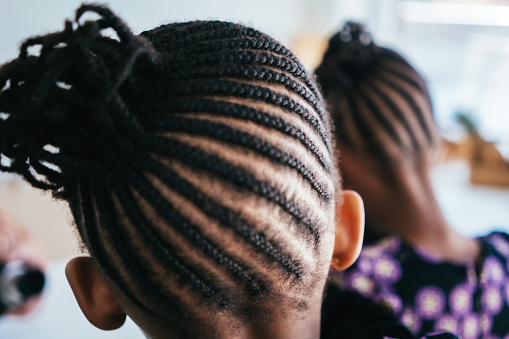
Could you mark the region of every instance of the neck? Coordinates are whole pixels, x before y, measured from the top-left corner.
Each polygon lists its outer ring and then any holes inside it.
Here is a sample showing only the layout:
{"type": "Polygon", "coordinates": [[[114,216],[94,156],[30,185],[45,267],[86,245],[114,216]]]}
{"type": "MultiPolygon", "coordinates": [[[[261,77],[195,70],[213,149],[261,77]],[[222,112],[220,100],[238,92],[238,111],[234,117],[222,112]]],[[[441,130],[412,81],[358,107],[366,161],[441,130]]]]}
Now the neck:
{"type": "Polygon", "coordinates": [[[269,308],[265,309],[258,315],[261,319],[251,323],[240,319],[236,317],[229,316],[226,312],[211,319],[201,322],[194,323],[185,335],[182,330],[175,334],[172,326],[168,327],[168,323],[161,320],[158,326],[154,319],[146,320],[144,324],[137,322],[144,331],[146,337],[151,339],[174,338],[213,338],[244,339],[274,338],[283,339],[303,338],[304,339],[318,339],[320,336],[320,324],[322,293],[319,298],[315,300],[307,302],[307,308],[303,310],[299,310],[296,305],[283,309],[275,306],[273,310],[269,308]]]}
{"type": "MultiPolygon", "coordinates": [[[[299,311],[291,316],[280,319],[271,320],[266,323],[258,324],[254,324],[250,326],[250,332],[248,336],[238,336],[238,338],[251,338],[255,339],[260,338],[272,338],[291,339],[295,338],[316,339],[320,338],[320,308],[312,312],[304,311],[299,311]]],[[[314,305],[309,304],[309,308],[316,308],[316,306],[321,306],[321,299],[312,304],[314,305]]]]}
{"type": "Polygon", "coordinates": [[[465,238],[453,230],[446,220],[434,194],[430,179],[430,174],[427,168],[419,168],[412,171],[402,170],[395,181],[381,185],[379,193],[371,200],[366,201],[368,220],[373,226],[375,232],[398,235],[406,242],[413,246],[421,248],[438,256],[443,260],[455,262],[475,261],[480,256],[480,246],[476,240],[465,238]]]}

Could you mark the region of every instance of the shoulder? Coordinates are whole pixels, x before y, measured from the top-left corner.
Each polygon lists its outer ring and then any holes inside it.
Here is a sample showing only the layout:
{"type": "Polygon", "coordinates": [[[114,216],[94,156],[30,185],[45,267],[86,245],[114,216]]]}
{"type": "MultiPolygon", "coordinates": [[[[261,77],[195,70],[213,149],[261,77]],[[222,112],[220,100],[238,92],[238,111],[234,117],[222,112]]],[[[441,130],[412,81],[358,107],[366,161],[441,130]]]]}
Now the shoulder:
{"type": "Polygon", "coordinates": [[[343,290],[331,285],[327,289],[326,296],[322,305],[321,330],[321,339],[354,338],[378,338],[382,335],[397,338],[413,338],[410,333],[397,319],[393,314],[377,303],[355,292],[343,290]]]}
{"type": "Polygon", "coordinates": [[[503,257],[509,258],[509,234],[502,232],[493,232],[485,236],[479,238],[481,243],[490,245],[494,250],[498,254],[503,257]]]}
{"type": "MultiPolygon", "coordinates": [[[[379,338],[408,339],[417,339],[404,324],[400,322],[394,314],[381,305],[354,292],[341,290],[333,286],[329,286],[326,292],[326,296],[322,305],[321,332],[320,339],[379,338]]],[[[422,337],[422,339],[459,339],[454,335],[443,332],[435,332],[422,337]]]]}
{"type": "Polygon", "coordinates": [[[373,297],[373,293],[377,290],[377,286],[391,284],[399,280],[402,274],[402,269],[398,257],[398,253],[400,253],[401,241],[398,237],[390,236],[364,247],[361,252],[358,259],[353,266],[343,272],[331,272],[330,278],[332,284],[348,290],[353,290],[367,297],[373,297]]]}
{"type": "Polygon", "coordinates": [[[402,242],[399,237],[393,236],[390,236],[383,238],[376,242],[365,246],[362,249],[358,259],[345,273],[351,273],[357,270],[368,276],[376,273],[374,269],[376,264],[389,264],[396,260],[397,256],[401,251],[402,242]]]}
{"type": "Polygon", "coordinates": [[[368,245],[363,246],[362,250],[359,256],[359,260],[356,263],[357,267],[362,261],[360,259],[371,260],[382,258],[392,258],[397,256],[397,254],[401,252],[401,248],[403,244],[402,240],[396,236],[388,236],[379,240],[368,245]]]}

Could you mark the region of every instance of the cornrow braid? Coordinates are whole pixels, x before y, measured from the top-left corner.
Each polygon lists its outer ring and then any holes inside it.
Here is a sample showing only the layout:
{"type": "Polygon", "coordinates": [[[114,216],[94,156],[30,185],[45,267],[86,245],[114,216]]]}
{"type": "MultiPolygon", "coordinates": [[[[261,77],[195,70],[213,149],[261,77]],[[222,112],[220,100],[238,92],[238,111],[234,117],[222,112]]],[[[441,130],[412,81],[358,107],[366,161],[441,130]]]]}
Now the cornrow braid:
{"type": "Polygon", "coordinates": [[[107,8],[95,5],[84,5],[77,10],[74,22],[67,21],[63,31],[29,39],[22,45],[19,57],[0,67],[0,170],[19,174],[35,187],[51,191],[55,197],[68,201],[80,236],[102,272],[130,300],[141,309],[162,314],[170,321],[196,319],[204,309],[228,311],[234,317],[245,318],[249,306],[285,302],[302,305],[298,298],[317,281],[316,277],[330,258],[322,251],[323,235],[331,233],[338,184],[332,147],[330,123],[317,85],[290,51],[261,32],[234,23],[201,21],[165,25],[135,36],[120,19],[107,8]],[[98,20],[79,22],[87,11],[100,15],[98,20]],[[41,45],[39,55],[29,55],[30,47],[41,45]],[[105,36],[104,29],[112,28],[116,36],[105,36]]]}
{"type": "MultiPolygon", "coordinates": [[[[231,76],[237,79],[244,79],[254,81],[262,81],[268,83],[283,85],[288,90],[298,94],[308,104],[312,106],[312,108],[320,113],[320,118],[323,119],[323,107],[322,103],[318,101],[314,94],[302,83],[292,76],[289,76],[281,72],[267,72],[265,68],[258,66],[246,65],[241,68],[236,67],[235,63],[227,64],[221,67],[207,66],[202,66],[183,71],[178,69],[171,69],[167,70],[156,79],[141,79],[148,80],[154,86],[154,80],[158,80],[163,84],[169,81],[173,81],[181,79],[185,79],[189,80],[193,79],[216,78],[220,76],[226,77],[231,76]]],[[[135,87],[146,85],[142,83],[133,85],[135,87]]],[[[193,58],[190,55],[188,59],[193,58]]]]}
{"type": "MultiPolygon", "coordinates": [[[[248,99],[262,101],[270,105],[276,106],[286,111],[296,114],[318,133],[326,147],[327,150],[330,154],[330,146],[326,129],[324,129],[324,121],[323,116],[318,117],[312,112],[295,100],[284,94],[280,94],[266,87],[253,84],[240,82],[238,80],[206,79],[201,79],[179,80],[179,86],[175,88],[172,94],[178,97],[185,97],[191,94],[198,95],[231,96],[248,99]]],[[[137,92],[131,93],[142,100],[158,101],[169,94],[155,84],[153,92],[140,92],[139,88],[144,88],[135,83],[131,87],[137,92]]]]}
{"type": "Polygon", "coordinates": [[[438,139],[435,131],[429,95],[424,81],[408,62],[394,51],[375,45],[362,25],[352,22],[347,22],[343,29],[332,37],[321,64],[316,70],[317,78],[332,109],[332,114],[337,133],[336,138],[348,148],[364,149],[380,159],[385,160],[417,154],[421,151],[437,144],[438,139]],[[396,147],[390,147],[385,140],[389,140],[396,147]],[[348,123],[354,128],[345,128],[348,123]]]}
{"type": "MultiPolygon", "coordinates": [[[[316,143],[301,129],[282,118],[245,105],[241,105],[225,101],[199,98],[192,101],[178,98],[174,100],[164,104],[164,110],[167,110],[182,113],[204,112],[217,116],[229,117],[248,121],[252,121],[261,126],[270,128],[285,134],[301,143],[316,159],[319,163],[327,172],[331,173],[330,161],[318,147],[316,143]]],[[[158,116],[154,115],[148,115],[140,117],[141,124],[153,125],[157,123],[170,125],[165,122],[165,115],[158,116]]],[[[151,111],[155,108],[150,103],[143,106],[135,107],[141,111],[151,111]]],[[[132,105],[137,105],[134,101],[132,105]]]]}
{"type": "MultiPolygon", "coordinates": [[[[234,143],[258,153],[279,163],[292,168],[296,170],[304,180],[308,182],[320,197],[326,200],[330,200],[330,195],[323,186],[314,178],[313,174],[299,159],[253,135],[237,130],[229,126],[222,124],[204,120],[194,121],[197,119],[192,119],[176,116],[164,120],[160,119],[153,119],[145,124],[146,129],[155,132],[165,132],[178,131],[196,135],[201,135],[227,142],[234,143]]],[[[159,140],[153,143],[163,152],[173,149],[177,149],[182,152],[182,156],[186,156],[186,152],[181,151],[187,146],[170,141],[159,140]]],[[[206,154],[196,156],[199,158],[206,154]]],[[[172,156],[176,156],[174,152],[172,156]]]]}
{"type": "MultiPolygon", "coordinates": [[[[283,69],[304,82],[307,88],[311,90],[316,100],[321,100],[320,92],[315,82],[311,80],[294,54],[285,47],[262,33],[253,29],[229,23],[214,21],[204,25],[200,22],[184,24],[173,28],[177,31],[168,39],[166,33],[160,34],[158,28],[141,34],[148,37],[157,49],[163,51],[180,51],[189,57],[197,57],[204,53],[216,57],[221,57],[225,50],[237,51],[242,48],[241,54],[228,54],[228,59],[237,58],[249,64],[258,65],[272,66],[278,69],[283,69]],[[261,53],[252,53],[253,49],[261,53]],[[262,35],[264,39],[257,39],[262,35]],[[219,52],[219,54],[212,53],[219,52]]],[[[318,106],[317,110],[322,113],[323,107],[318,106]]],[[[190,59],[188,63],[195,63],[194,59],[190,59]]]]}

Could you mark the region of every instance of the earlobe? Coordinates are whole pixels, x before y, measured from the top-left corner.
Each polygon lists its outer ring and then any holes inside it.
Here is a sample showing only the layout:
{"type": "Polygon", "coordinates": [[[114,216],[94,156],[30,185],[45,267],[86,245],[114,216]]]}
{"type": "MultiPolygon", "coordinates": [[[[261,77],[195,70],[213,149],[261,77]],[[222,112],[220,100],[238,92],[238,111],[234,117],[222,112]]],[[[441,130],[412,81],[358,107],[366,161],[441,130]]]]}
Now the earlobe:
{"type": "Polygon", "coordinates": [[[67,264],[65,272],[69,283],[77,301],[83,313],[90,323],[100,329],[105,330],[112,330],[121,327],[125,321],[126,315],[114,296],[104,281],[92,259],[88,257],[79,257],[73,259],[67,264]]]}
{"type": "Polygon", "coordinates": [[[359,255],[362,245],[364,233],[364,207],[362,199],[358,193],[346,189],[343,193],[342,205],[340,201],[336,207],[336,234],[334,250],[331,265],[331,269],[338,271],[344,270],[353,264],[359,255]]]}

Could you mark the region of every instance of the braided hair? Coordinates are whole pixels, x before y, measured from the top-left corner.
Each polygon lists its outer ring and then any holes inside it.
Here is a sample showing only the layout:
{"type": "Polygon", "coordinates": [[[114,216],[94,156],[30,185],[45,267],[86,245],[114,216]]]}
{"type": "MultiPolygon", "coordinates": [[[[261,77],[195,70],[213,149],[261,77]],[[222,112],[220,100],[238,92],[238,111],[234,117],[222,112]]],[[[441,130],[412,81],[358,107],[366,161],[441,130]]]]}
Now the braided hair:
{"type": "Polygon", "coordinates": [[[291,52],[265,34],[239,24],[215,21],[200,21],[164,25],[135,36],[123,22],[107,8],[95,5],[84,5],[77,10],[74,22],[67,21],[63,31],[29,39],[22,44],[19,57],[0,67],[0,132],[1,170],[18,174],[35,187],[50,191],[57,198],[68,202],[81,238],[103,273],[137,306],[164,314],[168,319],[180,322],[198,317],[198,307],[205,305],[212,310],[227,310],[232,316],[245,317],[246,306],[289,300],[299,308],[307,306],[298,299],[317,281],[316,277],[331,260],[322,251],[325,236],[333,232],[334,209],[338,183],[336,176],[330,123],[317,85],[291,52]],[[100,19],[81,22],[86,12],[96,13],[100,19]],[[28,53],[35,46],[41,46],[39,54],[28,53]],[[104,35],[113,29],[113,37],[104,35]]]}
{"type": "Polygon", "coordinates": [[[316,70],[317,79],[331,108],[331,112],[337,133],[336,138],[341,145],[357,151],[362,151],[382,161],[413,156],[437,144],[438,138],[433,119],[431,104],[426,84],[422,78],[403,57],[389,49],[377,46],[361,24],[347,21],[343,29],[330,38],[328,49],[325,53],[322,62],[316,70]]]}

